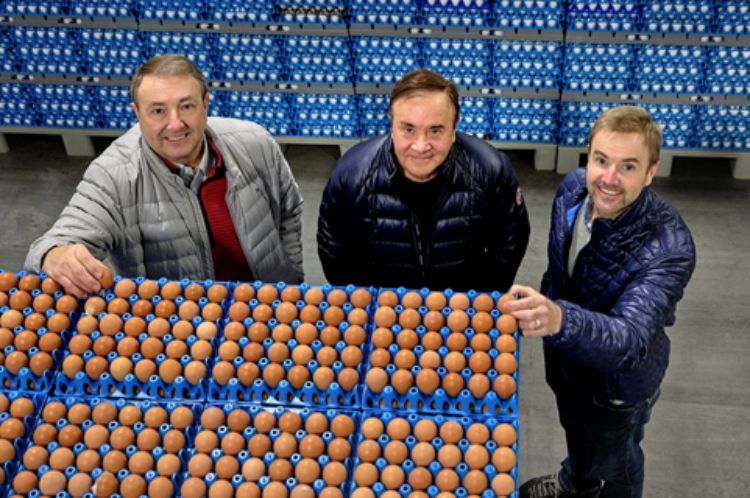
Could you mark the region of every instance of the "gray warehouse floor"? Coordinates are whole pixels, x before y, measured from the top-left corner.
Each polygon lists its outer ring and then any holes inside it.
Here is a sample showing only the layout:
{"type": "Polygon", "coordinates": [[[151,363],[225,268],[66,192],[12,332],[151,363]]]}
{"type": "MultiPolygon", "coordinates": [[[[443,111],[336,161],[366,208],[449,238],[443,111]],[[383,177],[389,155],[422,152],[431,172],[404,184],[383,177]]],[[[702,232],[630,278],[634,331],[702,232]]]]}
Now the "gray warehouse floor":
{"type": "MultiPolygon", "coordinates": [[[[670,178],[656,178],[654,188],[679,209],[691,228],[698,247],[698,267],[678,309],[676,325],[668,332],[672,340],[671,364],[644,441],[647,462],[646,497],[747,497],[750,484],[750,371],[750,252],[750,228],[750,181],[733,180],[727,161],[676,159],[670,178]]],[[[7,135],[11,152],[0,157],[0,268],[20,270],[29,243],[51,225],[70,196],[90,158],[68,158],[58,137],[7,135]]],[[[522,343],[520,419],[522,427],[520,471],[521,479],[555,470],[564,453],[564,437],[557,421],[553,398],[544,381],[541,341],[525,339],[522,343]]],[[[306,280],[316,285],[325,282],[317,259],[315,239],[318,206],[321,192],[339,152],[336,147],[284,146],[305,198],[304,234],[306,280]]],[[[553,172],[537,172],[529,165],[532,156],[519,153],[511,155],[525,193],[532,223],[532,238],[517,281],[537,287],[546,264],[546,241],[551,202],[559,177],[553,172]]],[[[106,139],[95,142],[100,151],[107,143],[106,139]]]]}

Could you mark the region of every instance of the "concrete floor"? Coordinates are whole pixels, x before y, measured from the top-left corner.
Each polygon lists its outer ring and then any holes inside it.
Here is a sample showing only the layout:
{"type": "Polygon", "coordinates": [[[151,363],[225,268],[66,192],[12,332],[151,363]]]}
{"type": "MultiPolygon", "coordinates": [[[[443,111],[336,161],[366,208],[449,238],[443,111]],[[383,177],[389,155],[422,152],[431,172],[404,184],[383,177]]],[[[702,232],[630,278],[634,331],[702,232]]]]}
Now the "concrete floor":
{"type": "MultiPolygon", "coordinates": [[[[645,497],[746,497],[750,486],[750,381],[750,336],[747,332],[750,319],[750,286],[747,279],[750,274],[750,228],[750,182],[732,179],[727,161],[676,159],[670,178],[656,178],[654,188],[677,207],[691,227],[698,249],[698,266],[678,310],[676,326],[668,331],[672,340],[671,364],[644,443],[647,464],[645,497]]],[[[0,268],[20,270],[29,243],[50,226],[71,194],[90,158],[68,158],[58,137],[8,135],[11,152],[0,157],[0,268]]],[[[520,471],[521,479],[556,470],[564,454],[564,438],[558,423],[553,399],[544,381],[541,346],[538,340],[523,340],[522,349],[520,419],[522,425],[520,471]]],[[[304,229],[305,269],[308,282],[320,285],[324,280],[317,257],[315,235],[320,194],[339,152],[335,146],[284,146],[305,198],[304,229]]],[[[530,166],[532,155],[517,152],[511,155],[526,196],[532,227],[530,246],[518,275],[518,282],[537,286],[546,265],[546,242],[551,201],[560,178],[553,172],[537,172],[530,166]]],[[[101,151],[108,141],[99,138],[95,147],[101,151]]]]}

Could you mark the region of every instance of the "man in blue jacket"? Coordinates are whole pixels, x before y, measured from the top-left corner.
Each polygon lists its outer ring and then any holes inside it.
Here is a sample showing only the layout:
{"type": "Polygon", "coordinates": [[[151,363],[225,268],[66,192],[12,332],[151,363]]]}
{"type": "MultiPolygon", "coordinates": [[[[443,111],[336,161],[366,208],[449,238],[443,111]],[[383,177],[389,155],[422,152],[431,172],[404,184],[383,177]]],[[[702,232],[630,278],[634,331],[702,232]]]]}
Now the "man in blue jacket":
{"type": "Polygon", "coordinates": [[[509,292],[519,294],[521,299],[507,303],[506,310],[517,318],[524,336],[544,336],[546,379],[556,396],[560,420],[566,435],[568,455],[558,473],[532,479],[521,487],[520,496],[533,498],[560,497],[636,498],[643,495],[644,459],[640,444],[666,369],[671,345],[664,329],[675,322],[675,309],[695,267],[695,250],[690,231],[678,213],[649,187],[659,165],[661,129],[642,108],[624,106],[607,111],[594,124],[589,139],[587,167],[569,173],[559,187],[554,200],[548,249],[549,265],[542,281],[541,294],[526,286],[513,286],[509,292]]]}
{"type": "Polygon", "coordinates": [[[521,191],[507,157],[482,140],[456,132],[459,116],[459,96],[455,85],[432,71],[418,70],[406,75],[393,87],[390,103],[391,133],[357,145],[338,161],[325,189],[320,209],[318,232],[319,255],[326,276],[330,283],[368,285],[492,290],[507,289],[512,283],[528,244],[529,222],[521,191]]]}

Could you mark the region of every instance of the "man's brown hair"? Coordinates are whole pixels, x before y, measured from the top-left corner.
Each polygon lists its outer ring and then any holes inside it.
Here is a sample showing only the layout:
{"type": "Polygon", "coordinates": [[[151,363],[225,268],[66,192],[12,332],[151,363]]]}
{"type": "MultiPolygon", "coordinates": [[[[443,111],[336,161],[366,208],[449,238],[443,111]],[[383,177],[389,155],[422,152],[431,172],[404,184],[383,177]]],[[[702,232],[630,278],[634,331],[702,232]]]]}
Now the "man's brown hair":
{"type": "Polygon", "coordinates": [[[418,69],[407,74],[400,79],[393,88],[391,93],[389,107],[389,116],[392,115],[392,107],[394,102],[400,98],[408,96],[415,93],[424,92],[442,92],[446,94],[455,110],[454,125],[458,122],[460,113],[459,96],[457,87],[453,82],[432,71],[424,69],[418,69]]]}
{"type": "Polygon", "coordinates": [[[155,56],[144,63],[138,68],[131,82],[130,92],[133,103],[137,106],[137,92],[144,77],[148,75],[154,75],[160,77],[187,76],[191,76],[198,81],[201,87],[201,96],[204,100],[208,92],[208,86],[205,77],[190,59],[183,55],[177,54],[165,54],[155,56]]]}
{"type": "Polygon", "coordinates": [[[634,133],[642,135],[649,152],[649,166],[655,164],[659,159],[662,140],[662,130],[660,125],[653,120],[647,111],[642,108],[634,106],[620,106],[606,111],[598,117],[589,134],[588,146],[589,150],[593,139],[597,132],[604,130],[620,133],[634,133]]]}

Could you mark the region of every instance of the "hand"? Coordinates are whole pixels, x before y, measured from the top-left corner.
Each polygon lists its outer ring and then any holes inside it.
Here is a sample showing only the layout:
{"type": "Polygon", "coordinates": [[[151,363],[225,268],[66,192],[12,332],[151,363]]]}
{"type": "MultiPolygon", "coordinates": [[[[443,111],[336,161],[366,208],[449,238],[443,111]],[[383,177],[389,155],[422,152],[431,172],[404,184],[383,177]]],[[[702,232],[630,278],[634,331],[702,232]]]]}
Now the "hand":
{"type": "Polygon", "coordinates": [[[106,268],[104,264],[95,258],[83,244],[68,244],[56,247],[48,251],[43,261],[42,270],[64,287],[66,291],[80,298],[85,298],[89,294],[97,293],[101,288],[100,280],[106,268]]]}
{"type": "Polygon", "coordinates": [[[505,305],[505,311],[515,317],[524,336],[544,336],[558,333],[562,325],[562,310],[556,303],[537,291],[530,287],[518,285],[513,285],[508,292],[514,295],[521,295],[520,299],[507,301],[505,305]]]}

